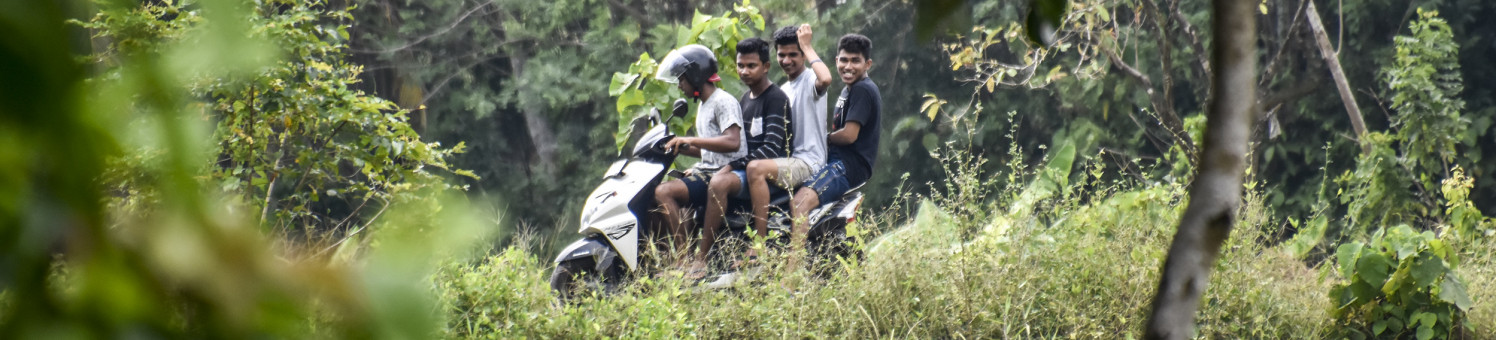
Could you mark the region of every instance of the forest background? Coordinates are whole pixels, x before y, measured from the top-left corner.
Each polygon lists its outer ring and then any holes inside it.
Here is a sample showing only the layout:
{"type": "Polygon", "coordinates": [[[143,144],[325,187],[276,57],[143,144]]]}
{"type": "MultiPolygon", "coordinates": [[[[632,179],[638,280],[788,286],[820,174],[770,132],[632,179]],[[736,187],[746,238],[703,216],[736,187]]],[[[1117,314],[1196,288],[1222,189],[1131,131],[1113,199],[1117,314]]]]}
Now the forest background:
{"type": "MultiPolygon", "coordinates": [[[[941,26],[921,31],[918,2],[866,0],[862,1],[755,1],[766,24],[756,35],[766,39],[778,27],[806,22],[816,26],[816,50],[833,56],[835,39],[848,32],[867,35],[875,42],[873,76],[885,93],[887,129],[876,174],[865,189],[872,207],[889,206],[899,191],[928,195],[945,176],[937,155],[948,142],[960,142],[956,151],[990,158],[986,171],[1002,172],[1009,148],[1025,150],[1029,159],[1043,157],[1043,146],[1075,145],[1082,162],[1100,162],[1107,177],[1172,180],[1183,177],[1180,149],[1194,152],[1187,130],[1196,129],[1207,98],[1208,3],[1204,1],[1076,1],[1077,15],[1059,49],[1041,52],[1018,38],[1026,3],[997,1],[962,4],[941,26]],[[1005,136],[1016,125],[1021,133],[1005,136]]],[[[696,13],[715,15],[732,11],[735,2],[522,1],[359,1],[349,43],[357,62],[368,67],[362,87],[411,109],[412,126],[428,141],[465,142],[470,150],[452,160],[481,178],[464,180],[474,194],[500,197],[510,223],[531,228],[561,244],[574,229],[582,196],[592,189],[596,175],[615,158],[616,100],[607,92],[614,73],[626,71],[641,53],[662,57],[696,13]]],[[[1351,184],[1338,178],[1356,167],[1357,137],[1304,15],[1303,1],[1263,2],[1260,23],[1262,116],[1253,139],[1250,182],[1257,182],[1276,219],[1308,220],[1313,213],[1346,216],[1350,201],[1315,206],[1351,184]]],[[[1459,53],[1424,65],[1471,75],[1491,74],[1495,27],[1478,19],[1496,9],[1480,1],[1367,1],[1323,3],[1319,13],[1369,131],[1390,131],[1397,123],[1397,94],[1387,85],[1388,70],[1396,61],[1395,36],[1407,34],[1419,8],[1440,10],[1459,53]]],[[[1496,202],[1496,158],[1483,156],[1496,150],[1490,129],[1496,115],[1491,96],[1496,79],[1467,75],[1440,91],[1452,104],[1438,114],[1457,114],[1458,124],[1429,127],[1440,137],[1438,173],[1422,180],[1435,183],[1449,174],[1444,165],[1459,165],[1475,180],[1471,202],[1496,202]]],[[[724,87],[738,95],[743,87],[729,80],[724,87]]],[[[782,71],[774,67],[769,78],[782,82],[782,71]]],[[[830,94],[844,85],[834,81],[830,94]]],[[[1477,205],[1485,213],[1496,207],[1477,205]]]]}

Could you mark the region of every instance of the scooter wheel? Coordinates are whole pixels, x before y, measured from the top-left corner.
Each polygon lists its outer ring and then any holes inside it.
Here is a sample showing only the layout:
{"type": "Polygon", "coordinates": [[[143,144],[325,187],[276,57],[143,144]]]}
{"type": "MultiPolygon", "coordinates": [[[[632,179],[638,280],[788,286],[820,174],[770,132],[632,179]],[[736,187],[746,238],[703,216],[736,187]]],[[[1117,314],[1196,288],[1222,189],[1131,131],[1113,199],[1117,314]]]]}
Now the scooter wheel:
{"type": "Polygon", "coordinates": [[[603,274],[597,271],[591,258],[583,258],[562,262],[557,265],[550,279],[550,286],[561,301],[571,301],[577,297],[592,294],[601,294],[606,293],[611,285],[603,274]]]}

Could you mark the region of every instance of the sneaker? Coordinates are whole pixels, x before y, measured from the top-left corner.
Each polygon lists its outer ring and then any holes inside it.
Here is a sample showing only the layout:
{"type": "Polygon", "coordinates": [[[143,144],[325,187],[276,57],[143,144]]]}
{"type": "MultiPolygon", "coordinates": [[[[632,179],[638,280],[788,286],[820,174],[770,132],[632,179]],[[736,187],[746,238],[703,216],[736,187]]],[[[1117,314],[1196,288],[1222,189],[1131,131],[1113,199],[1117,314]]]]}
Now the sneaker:
{"type": "Polygon", "coordinates": [[[732,287],[736,282],[740,275],[738,272],[731,272],[725,274],[719,275],[717,279],[704,285],[704,287],[711,289],[723,289],[732,287]]]}

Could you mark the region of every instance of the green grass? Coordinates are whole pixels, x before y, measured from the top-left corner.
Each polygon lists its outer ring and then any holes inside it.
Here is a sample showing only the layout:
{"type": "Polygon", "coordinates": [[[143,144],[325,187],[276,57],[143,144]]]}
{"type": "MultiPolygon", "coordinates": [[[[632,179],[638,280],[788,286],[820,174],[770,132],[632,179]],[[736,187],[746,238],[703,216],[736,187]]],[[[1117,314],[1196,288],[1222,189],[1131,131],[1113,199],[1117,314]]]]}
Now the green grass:
{"type": "MultiPolygon", "coordinates": [[[[1117,338],[1139,333],[1157,278],[1160,265],[1184,202],[1178,186],[1156,186],[1113,194],[1090,203],[1063,207],[1043,224],[1040,217],[973,219],[943,212],[935,203],[922,204],[914,221],[895,230],[918,234],[919,239],[957,231],[950,226],[981,228],[970,243],[913,242],[884,245],[828,280],[808,279],[795,294],[780,286],[800,279],[769,275],[727,291],[702,290],[678,281],[643,279],[620,294],[564,305],[556,303],[547,286],[550,264],[519,247],[510,248],[477,264],[450,264],[435,279],[444,303],[448,337],[633,338],[1117,338]]],[[[1250,199],[1215,271],[1198,317],[1200,337],[1218,339],[1249,338],[1293,339],[1326,337],[1332,325],[1326,278],[1285,251],[1259,244],[1268,215],[1250,199]]],[[[1477,302],[1491,297],[1490,260],[1471,261],[1461,268],[1469,282],[1477,302]]],[[[1491,307],[1482,306],[1471,312],[1472,321],[1491,320],[1491,307]]],[[[891,225],[872,225],[875,230],[893,229],[891,225]]]]}
{"type": "Polygon", "coordinates": [[[1470,323],[1477,327],[1476,331],[1472,338],[1483,339],[1496,339],[1496,305],[1490,302],[1496,300],[1496,253],[1496,239],[1489,238],[1471,245],[1461,254],[1463,261],[1457,271],[1466,284],[1467,291],[1473,302],[1473,306],[1466,314],[1470,323]]]}
{"type": "MultiPolygon", "coordinates": [[[[434,278],[447,324],[443,336],[454,338],[944,338],[952,339],[1021,338],[1128,339],[1140,334],[1166,251],[1187,201],[1183,184],[1143,180],[1150,184],[1102,183],[1099,167],[1091,165],[1078,183],[1069,183],[1067,159],[1063,151],[1036,175],[995,178],[981,175],[982,159],[957,156],[942,160],[950,179],[929,199],[899,192],[893,206],[865,210],[855,230],[869,231],[866,259],[847,262],[827,279],[781,274],[782,254],[770,254],[765,274],[729,290],[707,290],[676,280],[639,279],[619,294],[559,304],[547,283],[553,264],[535,254],[533,236],[476,263],[448,263],[434,278]]],[[[1328,291],[1340,277],[1329,268],[1311,265],[1276,233],[1284,221],[1265,209],[1259,194],[1248,192],[1231,236],[1219,259],[1197,315],[1198,339],[1313,339],[1334,337],[1349,322],[1334,319],[1328,291]]],[[[1459,270],[1476,305],[1466,315],[1477,330],[1466,338],[1495,338],[1496,309],[1486,302],[1496,297],[1496,239],[1487,238],[1466,246],[1459,270]]],[[[1309,258],[1322,258],[1327,254],[1310,252],[1309,258]]],[[[1007,164],[1016,173],[1026,168],[1007,164]]]]}

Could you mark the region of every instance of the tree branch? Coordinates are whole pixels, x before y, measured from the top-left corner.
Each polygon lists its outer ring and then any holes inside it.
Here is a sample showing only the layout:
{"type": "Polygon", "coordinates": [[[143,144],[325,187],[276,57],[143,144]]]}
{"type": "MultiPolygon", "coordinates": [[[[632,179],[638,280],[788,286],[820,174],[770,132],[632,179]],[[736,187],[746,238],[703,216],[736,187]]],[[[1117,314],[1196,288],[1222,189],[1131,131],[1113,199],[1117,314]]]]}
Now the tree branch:
{"type": "Polygon", "coordinates": [[[1310,28],[1313,32],[1326,65],[1332,75],[1358,140],[1364,154],[1368,154],[1372,151],[1369,144],[1362,143],[1359,139],[1367,134],[1363,117],[1338,60],[1338,53],[1332,49],[1326,33],[1320,21],[1319,15],[1312,0],[1310,0],[1304,9],[1310,28]]]}
{"type": "MultiPolygon", "coordinates": [[[[1199,39],[1198,32],[1195,28],[1185,17],[1178,7],[1178,1],[1176,0],[1170,5],[1170,15],[1174,22],[1178,24],[1178,29],[1183,37],[1187,39],[1196,58],[1196,62],[1195,66],[1205,79],[1206,83],[1211,83],[1213,75],[1211,69],[1210,61],[1202,44],[1199,39]]],[[[1204,98],[1210,98],[1208,87],[1204,98]]]]}
{"type": "Polygon", "coordinates": [[[1159,114],[1159,120],[1169,132],[1177,144],[1183,147],[1187,154],[1194,158],[1196,148],[1183,127],[1182,120],[1171,110],[1172,106],[1165,103],[1166,99],[1161,94],[1154,90],[1154,86],[1150,78],[1138,70],[1129,65],[1113,51],[1102,47],[1101,52],[1107,55],[1112,64],[1129,76],[1141,83],[1149,97],[1155,112],[1159,114]]]}
{"type": "Polygon", "coordinates": [[[467,19],[468,17],[491,4],[495,4],[497,0],[491,0],[488,2],[480,4],[465,12],[445,28],[436,31],[419,37],[400,46],[376,51],[355,51],[365,53],[377,53],[382,54],[391,53],[409,48],[413,46],[435,37],[449,32],[454,29],[467,19]]]}

